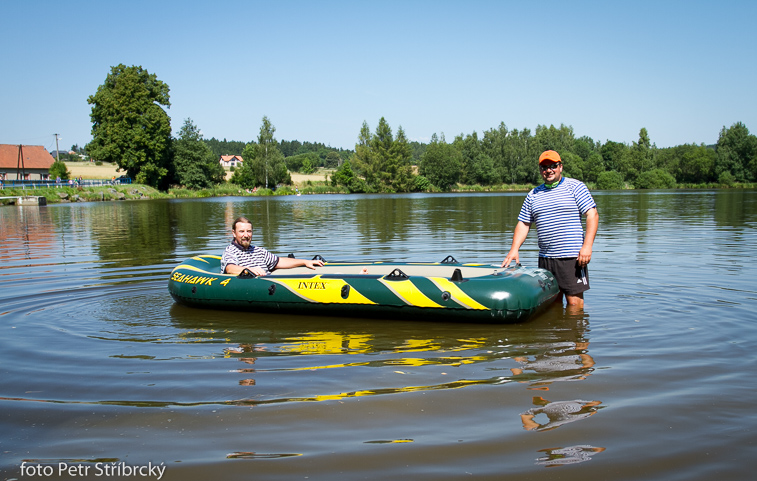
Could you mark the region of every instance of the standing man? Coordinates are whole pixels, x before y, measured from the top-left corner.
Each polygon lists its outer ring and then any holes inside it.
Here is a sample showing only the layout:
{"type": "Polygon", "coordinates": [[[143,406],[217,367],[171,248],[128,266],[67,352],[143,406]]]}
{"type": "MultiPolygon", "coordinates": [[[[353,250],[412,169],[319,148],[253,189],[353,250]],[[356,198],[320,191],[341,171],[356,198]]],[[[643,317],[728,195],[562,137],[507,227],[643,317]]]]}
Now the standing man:
{"type": "Polygon", "coordinates": [[[303,266],[313,269],[317,266],[323,266],[323,260],[309,260],[281,257],[273,254],[263,247],[251,245],[252,229],[252,223],[245,217],[239,217],[233,222],[232,227],[233,240],[223,253],[221,261],[221,273],[237,275],[247,269],[257,276],[263,276],[269,274],[276,269],[285,269],[303,266]]]}
{"type": "Polygon", "coordinates": [[[532,223],[536,224],[539,249],[539,267],[547,269],[554,274],[560,289],[560,294],[557,301],[561,302],[564,293],[568,306],[583,308],[584,302],[584,292],[589,289],[589,279],[587,266],[591,259],[593,243],[597,232],[599,218],[595,202],[585,184],[575,179],[562,176],[562,162],[558,153],[548,149],[539,157],[539,167],[544,183],[530,191],[522,206],[514,232],[511,249],[502,263],[502,267],[508,267],[512,261],[519,262],[519,249],[527,237],[532,223]],[[581,219],[582,215],[586,216],[586,233],[584,234],[581,219]]]}

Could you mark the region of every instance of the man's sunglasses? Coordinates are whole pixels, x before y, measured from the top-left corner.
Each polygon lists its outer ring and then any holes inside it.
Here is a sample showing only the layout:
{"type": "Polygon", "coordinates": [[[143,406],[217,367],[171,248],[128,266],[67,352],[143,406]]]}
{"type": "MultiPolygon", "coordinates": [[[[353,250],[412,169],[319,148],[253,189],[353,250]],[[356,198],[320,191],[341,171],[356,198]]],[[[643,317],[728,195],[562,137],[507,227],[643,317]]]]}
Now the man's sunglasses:
{"type": "Polygon", "coordinates": [[[557,167],[561,166],[561,163],[553,163],[555,164],[547,165],[541,165],[540,168],[541,171],[553,170],[553,171],[557,169],[557,167]]]}

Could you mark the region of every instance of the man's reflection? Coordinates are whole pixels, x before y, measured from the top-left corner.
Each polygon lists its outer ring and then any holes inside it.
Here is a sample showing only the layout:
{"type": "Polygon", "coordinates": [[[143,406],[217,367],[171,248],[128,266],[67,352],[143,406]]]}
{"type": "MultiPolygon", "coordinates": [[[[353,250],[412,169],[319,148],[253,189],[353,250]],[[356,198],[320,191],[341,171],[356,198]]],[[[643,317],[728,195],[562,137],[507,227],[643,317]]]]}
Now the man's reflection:
{"type": "MultiPolygon", "coordinates": [[[[233,354],[253,354],[249,356],[239,357],[238,360],[251,365],[255,364],[257,358],[254,354],[257,352],[262,352],[267,350],[264,346],[244,343],[239,345],[239,347],[227,348],[225,350],[226,355],[233,354]]],[[[250,378],[238,381],[240,386],[254,386],[256,383],[255,379],[250,378]]],[[[254,367],[238,369],[235,372],[246,373],[251,373],[255,372],[254,367]]]]}
{"type": "MultiPolygon", "coordinates": [[[[514,376],[524,376],[523,382],[528,382],[528,378],[536,377],[537,382],[533,385],[544,385],[557,381],[570,381],[583,380],[592,373],[595,360],[587,353],[589,342],[582,341],[578,342],[570,342],[556,343],[544,346],[532,359],[522,356],[512,358],[521,365],[517,368],[510,368],[514,376]],[[526,371],[531,371],[537,375],[530,375],[526,371]]],[[[549,390],[545,386],[544,390],[549,390]]]]}
{"type": "Polygon", "coordinates": [[[536,407],[528,410],[520,415],[524,430],[547,431],[572,422],[587,418],[593,415],[600,409],[601,401],[589,401],[577,400],[550,402],[546,400],[541,396],[533,397],[533,403],[536,407]],[[547,417],[546,422],[539,422],[536,417],[543,414],[547,417]]]}
{"type": "Polygon", "coordinates": [[[591,457],[606,450],[604,447],[595,447],[588,445],[578,445],[559,448],[542,449],[538,451],[547,455],[537,458],[536,464],[548,467],[557,467],[572,464],[577,464],[582,462],[589,461],[591,457]]]}

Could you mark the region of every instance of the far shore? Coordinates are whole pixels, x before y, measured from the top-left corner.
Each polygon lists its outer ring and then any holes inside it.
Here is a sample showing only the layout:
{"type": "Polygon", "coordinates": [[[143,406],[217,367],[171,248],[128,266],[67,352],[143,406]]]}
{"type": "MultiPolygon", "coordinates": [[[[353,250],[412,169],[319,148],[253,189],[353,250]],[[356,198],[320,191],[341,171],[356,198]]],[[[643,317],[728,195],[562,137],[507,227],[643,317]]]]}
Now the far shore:
{"type": "MultiPolygon", "coordinates": [[[[92,162],[65,162],[72,178],[93,179],[108,179],[117,178],[125,174],[125,171],[119,169],[116,164],[102,162],[102,165],[96,165],[92,162]]],[[[333,170],[321,169],[315,173],[311,174],[291,173],[292,182],[296,187],[300,187],[304,185],[309,181],[313,182],[326,180],[325,176],[333,174],[333,170]]],[[[226,178],[227,182],[231,178],[233,172],[226,170],[226,178]]]]}

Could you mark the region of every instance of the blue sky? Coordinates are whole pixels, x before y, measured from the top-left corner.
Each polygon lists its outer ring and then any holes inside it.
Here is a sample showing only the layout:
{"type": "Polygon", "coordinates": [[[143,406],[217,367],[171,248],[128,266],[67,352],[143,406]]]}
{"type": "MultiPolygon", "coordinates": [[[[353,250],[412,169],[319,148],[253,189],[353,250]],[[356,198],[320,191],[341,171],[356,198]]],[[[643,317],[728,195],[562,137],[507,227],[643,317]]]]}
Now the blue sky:
{"type": "Polygon", "coordinates": [[[171,106],[168,111],[175,134],[189,117],[208,138],[248,141],[256,139],[264,114],[274,123],[277,139],[321,142],[334,147],[353,148],[364,120],[373,131],[383,116],[395,132],[401,125],[409,139],[425,142],[436,132],[451,141],[458,134],[482,133],[504,122],[511,129],[535,129],[537,125],[571,125],[577,137],[586,135],[597,141],[634,142],[643,126],[658,147],[716,142],[721,129],[740,121],[757,134],[757,1],[635,1],[631,2],[545,1],[267,1],[21,1],[0,0],[4,20],[0,35],[0,143],[55,146],[55,133],[61,134],[61,149],[91,141],[90,105],[86,104],[115,64],[140,65],[170,86],[171,106]]]}

